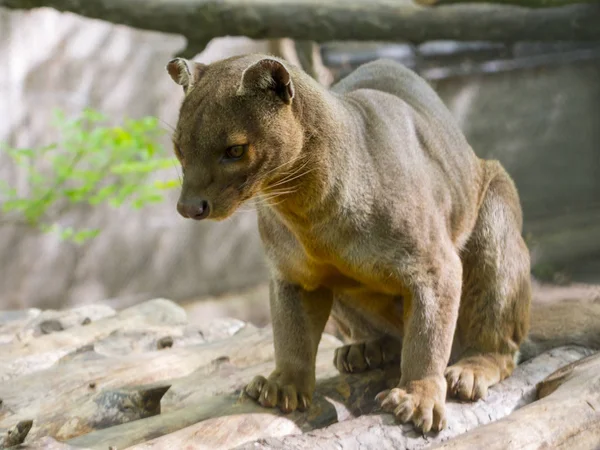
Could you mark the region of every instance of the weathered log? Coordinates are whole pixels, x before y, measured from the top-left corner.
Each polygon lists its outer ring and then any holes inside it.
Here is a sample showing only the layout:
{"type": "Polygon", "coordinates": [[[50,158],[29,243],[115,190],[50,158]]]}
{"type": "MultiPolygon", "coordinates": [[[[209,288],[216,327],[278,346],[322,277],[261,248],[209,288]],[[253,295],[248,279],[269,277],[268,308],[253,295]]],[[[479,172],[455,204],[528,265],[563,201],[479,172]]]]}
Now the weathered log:
{"type": "MultiPolygon", "coordinates": [[[[33,439],[48,434],[55,436],[61,429],[61,436],[66,439],[87,431],[74,426],[64,426],[64,418],[56,411],[69,411],[87,407],[97,393],[102,390],[162,382],[170,384],[167,380],[188,375],[195,371],[199,375],[211,373],[217,366],[212,362],[225,356],[234,364],[241,367],[273,359],[272,333],[270,329],[257,329],[248,326],[229,339],[198,345],[160,350],[131,355],[108,357],[99,356],[92,352],[85,352],[79,357],[54,366],[44,371],[19,377],[0,384],[0,396],[4,401],[4,406],[0,413],[0,426],[8,427],[22,419],[34,419],[34,427],[30,433],[33,439]]],[[[327,343],[331,337],[324,337],[323,342],[327,343]]],[[[86,419],[75,419],[83,423],[86,419]]]]}
{"type": "Polygon", "coordinates": [[[59,331],[80,325],[87,324],[100,319],[115,315],[115,310],[107,305],[95,304],[90,304],[63,310],[48,310],[30,309],[23,311],[0,311],[0,344],[7,344],[16,340],[20,345],[43,334],[48,334],[55,331],[59,331]]]}
{"type": "MultiPolygon", "coordinates": [[[[185,377],[171,381],[171,387],[161,401],[161,405],[163,413],[194,405],[201,404],[208,396],[221,395],[241,390],[255,375],[268,374],[274,369],[274,363],[271,361],[246,367],[240,367],[234,364],[228,358],[215,361],[215,370],[209,375],[195,372],[185,377]]],[[[317,375],[322,379],[336,375],[337,371],[333,364],[333,351],[343,343],[330,336],[324,334],[324,338],[320,344],[316,365],[317,375]]]]}
{"type": "MultiPolygon", "coordinates": [[[[66,414],[64,409],[57,407],[47,415],[38,417],[39,421],[29,437],[33,439],[51,434],[56,439],[67,439],[97,429],[101,429],[160,414],[160,400],[170,386],[164,385],[144,386],[101,391],[93,396],[87,401],[77,404],[73,403],[66,414]]],[[[30,431],[33,424],[33,420],[20,420],[8,431],[3,445],[7,447],[21,443],[30,431]]],[[[94,387],[89,388],[93,391],[94,387]]]]}
{"type": "Polygon", "coordinates": [[[472,4],[476,3],[497,4],[512,5],[530,8],[542,8],[557,7],[583,3],[593,3],[599,0],[416,0],[416,3],[427,6],[435,6],[448,5],[462,3],[467,3],[472,4]]]}
{"type": "Polygon", "coordinates": [[[544,448],[578,450],[597,450],[600,446],[600,352],[559,369],[538,385],[537,391],[543,398],[519,410],[502,420],[476,429],[456,439],[434,448],[442,450],[478,448],[484,448],[488,450],[505,449],[508,442],[517,442],[520,449],[535,449],[544,448]]]}
{"type": "Polygon", "coordinates": [[[80,447],[74,447],[64,443],[58,441],[50,437],[47,436],[42,438],[31,441],[26,442],[17,448],[20,450],[90,450],[80,447]]]}
{"type": "Polygon", "coordinates": [[[9,343],[17,339],[17,334],[43,312],[40,309],[34,308],[23,310],[16,310],[0,311],[0,345],[9,343]]]}
{"type": "Polygon", "coordinates": [[[558,369],[536,385],[536,389],[537,399],[541,399],[550,395],[557,389],[573,376],[573,373],[576,368],[589,363],[598,358],[600,355],[599,353],[595,353],[578,360],[574,361],[569,364],[558,369]]]}
{"type": "MultiPolygon", "coordinates": [[[[476,403],[459,403],[452,401],[447,402],[448,427],[437,435],[431,434],[424,436],[415,432],[411,425],[398,425],[390,414],[375,414],[363,415],[351,421],[334,424],[326,428],[303,434],[281,438],[270,438],[252,442],[240,446],[237,450],[276,449],[293,450],[297,449],[316,448],[320,450],[346,448],[360,448],[361,450],[414,449],[422,448],[454,438],[449,443],[456,442],[455,437],[473,429],[479,433],[479,426],[508,416],[497,432],[487,433],[488,438],[485,442],[475,439],[469,441],[471,446],[459,447],[466,449],[488,449],[487,442],[491,443],[496,435],[505,435],[500,430],[514,428],[513,417],[521,411],[513,411],[535,400],[536,392],[536,384],[557,368],[589,354],[590,350],[579,347],[563,347],[543,354],[518,366],[511,377],[489,390],[487,398],[476,403]]],[[[191,442],[187,442],[187,449],[202,448],[191,442]]],[[[541,443],[533,433],[532,441],[541,443]]],[[[505,447],[492,447],[506,449],[506,441],[502,441],[505,447]]],[[[555,409],[550,409],[548,413],[556,413],[555,409]]]]}
{"type": "MultiPolygon", "coordinates": [[[[308,413],[297,412],[285,415],[277,409],[266,409],[259,406],[242,392],[214,396],[208,395],[201,401],[190,406],[170,411],[157,416],[93,432],[67,441],[68,445],[79,446],[94,449],[105,449],[109,446],[120,448],[184,448],[190,444],[194,448],[226,449],[253,439],[270,436],[297,433],[323,427],[338,421],[353,417],[362,411],[374,409],[375,395],[389,386],[389,380],[399,371],[395,368],[387,371],[376,371],[363,375],[341,375],[317,381],[317,390],[311,407],[308,413]]],[[[333,366],[333,348],[322,355],[333,366]]]]}
{"type": "Polygon", "coordinates": [[[156,325],[178,325],[187,323],[185,311],[173,302],[163,299],[154,299],[126,309],[114,316],[104,318],[83,326],[76,326],[63,331],[44,335],[24,342],[13,342],[2,347],[2,356],[0,356],[0,381],[5,381],[18,375],[24,375],[50,367],[62,357],[78,349],[108,336],[117,330],[127,330],[156,325]]]}
{"type": "Polygon", "coordinates": [[[19,422],[9,429],[4,431],[0,429],[0,449],[3,449],[16,446],[23,443],[32,426],[32,420],[25,420],[19,422]]]}
{"type": "Polygon", "coordinates": [[[271,39],[286,38],[321,42],[338,40],[403,41],[418,43],[433,40],[493,41],[504,42],[533,41],[580,41],[600,39],[600,6],[596,4],[580,4],[557,8],[531,9],[505,5],[457,5],[435,8],[425,8],[408,1],[373,0],[368,1],[345,1],[297,0],[293,2],[274,2],[270,0],[241,1],[237,0],[189,0],[185,1],[157,0],[0,0],[0,7],[15,9],[29,9],[46,7],[142,29],[184,35],[188,42],[188,49],[181,54],[189,58],[200,52],[212,38],[227,36],[245,36],[255,39],[271,39]]]}
{"type": "Polygon", "coordinates": [[[122,356],[170,348],[176,348],[208,343],[231,337],[243,328],[246,333],[252,333],[254,326],[235,319],[215,319],[208,324],[175,326],[147,325],[138,329],[122,330],[115,330],[110,335],[95,342],[79,348],[61,358],[58,362],[63,363],[68,361],[97,359],[108,356],[122,356]]]}

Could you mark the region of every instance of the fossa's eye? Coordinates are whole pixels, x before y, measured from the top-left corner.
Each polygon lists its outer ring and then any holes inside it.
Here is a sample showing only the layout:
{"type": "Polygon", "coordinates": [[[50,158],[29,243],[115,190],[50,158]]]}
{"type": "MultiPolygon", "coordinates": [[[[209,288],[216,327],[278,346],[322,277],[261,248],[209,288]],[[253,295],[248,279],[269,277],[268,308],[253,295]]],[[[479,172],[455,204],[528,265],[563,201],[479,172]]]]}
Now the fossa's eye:
{"type": "Polygon", "coordinates": [[[232,146],[226,149],[224,159],[227,160],[238,160],[244,156],[247,150],[248,146],[247,144],[243,145],[238,145],[232,146]]]}

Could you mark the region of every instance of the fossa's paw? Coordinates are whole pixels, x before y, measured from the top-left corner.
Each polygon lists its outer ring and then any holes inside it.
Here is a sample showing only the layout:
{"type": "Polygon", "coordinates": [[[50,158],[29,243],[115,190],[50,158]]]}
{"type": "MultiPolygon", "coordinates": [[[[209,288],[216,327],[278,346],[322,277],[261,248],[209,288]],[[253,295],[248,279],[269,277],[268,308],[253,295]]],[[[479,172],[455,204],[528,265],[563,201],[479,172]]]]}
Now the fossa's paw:
{"type": "Polygon", "coordinates": [[[432,430],[437,432],[446,427],[445,408],[445,379],[429,378],[410,382],[403,386],[379,393],[376,398],[380,403],[383,410],[394,414],[397,420],[401,423],[412,422],[416,428],[426,433],[432,430]]]}
{"type": "Polygon", "coordinates": [[[510,355],[485,354],[479,354],[460,359],[457,363],[447,368],[445,372],[445,376],[448,384],[448,391],[450,396],[465,401],[476,401],[480,399],[484,399],[487,395],[488,388],[507,377],[511,373],[514,368],[514,361],[510,355]]]}
{"type": "Polygon", "coordinates": [[[351,344],[340,347],[336,349],[334,357],[334,366],[342,373],[358,373],[373,369],[380,368],[392,362],[399,362],[401,353],[401,342],[388,336],[385,336],[374,340],[351,344]]]}
{"type": "Polygon", "coordinates": [[[272,408],[277,407],[284,413],[288,413],[297,410],[303,411],[308,409],[311,405],[314,386],[314,381],[303,379],[308,377],[303,377],[297,374],[291,375],[276,370],[270,375],[268,379],[262,376],[257,376],[245,387],[245,393],[255,400],[264,407],[272,408]]]}

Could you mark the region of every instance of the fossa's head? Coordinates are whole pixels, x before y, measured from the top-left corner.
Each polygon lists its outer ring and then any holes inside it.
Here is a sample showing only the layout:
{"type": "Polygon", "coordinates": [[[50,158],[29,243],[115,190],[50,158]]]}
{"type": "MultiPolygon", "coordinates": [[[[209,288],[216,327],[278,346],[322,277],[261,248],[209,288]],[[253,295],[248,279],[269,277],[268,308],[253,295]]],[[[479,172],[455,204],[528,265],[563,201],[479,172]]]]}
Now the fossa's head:
{"type": "Polygon", "coordinates": [[[198,220],[206,218],[221,220],[230,216],[242,203],[267,189],[269,185],[290,162],[299,157],[303,144],[303,129],[293,110],[295,86],[289,67],[279,59],[258,55],[248,55],[227,59],[208,65],[177,58],[168,63],[167,70],[174,81],[183,87],[185,95],[173,139],[175,153],[183,168],[183,185],[177,208],[182,216],[198,220]]]}

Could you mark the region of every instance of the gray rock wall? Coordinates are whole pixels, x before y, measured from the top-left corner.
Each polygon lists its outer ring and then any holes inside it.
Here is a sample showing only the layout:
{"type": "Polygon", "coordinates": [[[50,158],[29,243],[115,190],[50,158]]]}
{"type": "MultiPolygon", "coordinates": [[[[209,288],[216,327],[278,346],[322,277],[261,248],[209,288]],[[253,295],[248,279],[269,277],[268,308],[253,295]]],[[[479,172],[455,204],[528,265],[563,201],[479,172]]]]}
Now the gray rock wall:
{"type": "Polygon", "coordinates": [[[524,211],[524,232],[531,251],[534,273],[541,277],[565,276],[574,280],[600,281],[600,58],[568,64],[562,64],[500,73],[454,78],[436,82],[435,87],[458,119],[476,153],[483,158],[500,160],[513,178],[519,190],[524,211]]]}
{"type": "Polygon", "coordinates": [[[514,179],[519,190],[524,211],[524,233],[531,251],[533,272],[536,276],[557,281],[600,281],[600,42],[576,43],[519,43],[514,45],[474,43],[431,42],[417,47],[399,44],[337,43],[324,44],[324,60],[338,77],[345,75],[357,65],[381,57],[393,58],[409,66],[429,80],[458,120],[470,143],[481,158],[500,160],[514,179]]]}
{"type": "MultiPolygon", "coordinates": [[[[193,223],[180,217],[174,208],[178,192],[174,191],[166,203],[136,211],[104,207],[76,213],[66,219],[103,229],[100,236],[81,248],[53,237],[6,225],[0,227],[0,309],[31,307],[54,308],[117,298],[116,305],[121,306],[146,298],[165,295],[176,300],[221,292],[252,285],[265,279],[266,271],[253,213],[241,213],[225,223],[193,223]]],[[[15,146],[40,146],[54,139],[49,122],[56,107],[75,114],[89,105],[115,118],[151,115],[159,117],[167,127],[175,123],[182,93],[164,71],[165,63],[183,46],[183,40],[178,37],[134,30],[55,11],[11,12],[0,10],[0,131],[0,141],[15,146]]],[[[214,41],[197,60],[207,62],[238,53],[267,50],[266,43],[240,39],[220,39],[214,41]]],[[[10,166],[6,157],[0,163],[0,179],[23,183],[23,175],[10,166]]],[[[175,168],[166,177],[176,177],[175,168]]]]}

